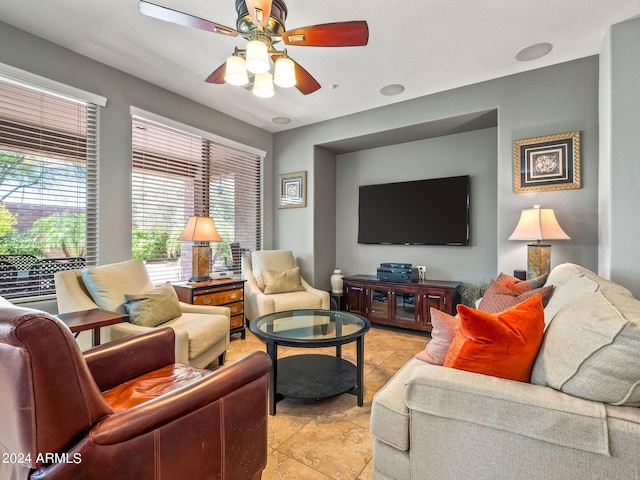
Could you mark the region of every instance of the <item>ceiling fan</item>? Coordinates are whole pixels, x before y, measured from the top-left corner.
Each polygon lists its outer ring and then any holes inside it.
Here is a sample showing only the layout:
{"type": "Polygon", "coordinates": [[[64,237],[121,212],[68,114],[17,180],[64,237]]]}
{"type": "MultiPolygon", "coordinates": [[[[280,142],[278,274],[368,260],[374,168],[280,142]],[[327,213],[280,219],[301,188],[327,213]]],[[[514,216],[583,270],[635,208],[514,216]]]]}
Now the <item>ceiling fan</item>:
{"type": "Polygon", "coordinates": [[[273,46],[281,41],[286,45],[331,47],[352,46],[362,46],[368,44],[368,26],[366,21],[351,21],[330,23],[299,28],[286,31],[285,26],[287,7],[283,0],[235,0],[235,7],[238,15],[236,29],[152,3],[140,0],[138,6],[141,13],[154,18],[219,34],[235,37],[239,35],[249,41],[244,49],[236,48],[234,53],[219,67],[206,78],[206,82],[216,84],[229,83],[240,86],[247,85],[250,81],[249,76],[253,75],[253,91],[256,95],[265,97],[273,95],[273,84],[283,87],[295,86],[302,94],[307,95],[318,90],[321,86],[303,67],[289,57],[286,49],[279,51],[273,46]],[[275,65],[275,71],[273,77],[270,72],[269,54],[275,65]]]}

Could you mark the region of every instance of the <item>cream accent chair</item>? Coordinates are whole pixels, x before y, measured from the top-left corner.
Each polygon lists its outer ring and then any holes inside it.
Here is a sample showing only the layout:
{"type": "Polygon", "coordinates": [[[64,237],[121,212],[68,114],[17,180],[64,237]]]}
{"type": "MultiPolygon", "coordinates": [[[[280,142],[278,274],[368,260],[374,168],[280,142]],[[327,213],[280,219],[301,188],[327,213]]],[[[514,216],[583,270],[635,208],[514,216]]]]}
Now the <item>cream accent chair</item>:
{"type": "MultiPolygon", "coordinates": [[[[124,295],[148,292],[155,288],[141,259],[76,270],[59,271],[54,275],[59,313],[65,313],[98,308],[128,314],[124,304],[124,295]]],[[[181,315],[162,324],[157,327],[171,326],[175,332],[176,345],[175,350],[176,362],[204,368],[218,358],[219,365],[224,364],[224,357],[230,341],[230,309],[226,307],[192,305],[180,302],[181,315]]],[[[105,340],[113,340],[149,331],[156,327],[146,327],[124,322],[106,328],[105,340]]]]}
{"type": "Polygon", "coordinates": [[[242,267],[243,277],[246,281],[245,290],[245,317],[250,321],[254,320],[260,316],[276,312],[300,309],[319,309],[328,310],[330,303],[329,293],[312,287],[300,276],[301,284],[304,290],[284,293],[265,294],[259,285],[263,284],[262,277],[262,271],[283,272],[293,269],[297,266],[292,252],[287,250],[263,250],[252,252],[251,257],[247,256],[242,257],[242,267]]]}

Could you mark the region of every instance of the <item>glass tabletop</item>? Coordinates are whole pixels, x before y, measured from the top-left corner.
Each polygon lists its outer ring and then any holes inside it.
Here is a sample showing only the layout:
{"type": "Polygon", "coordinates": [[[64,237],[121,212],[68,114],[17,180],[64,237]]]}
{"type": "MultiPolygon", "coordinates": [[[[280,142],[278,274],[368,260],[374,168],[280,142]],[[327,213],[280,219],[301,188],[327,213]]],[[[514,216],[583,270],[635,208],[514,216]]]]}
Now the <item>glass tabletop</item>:
{"type": "Polygon", "coordinates": [[[250,323],[250,330],[263,340],[273,340],[279,344],[288,345],[324,346],[337,345],[353,341],[370,329],[370,322],[362,316],[346,312],[327,310],[294,310],[265,315],[258,318],[250,323]]]}

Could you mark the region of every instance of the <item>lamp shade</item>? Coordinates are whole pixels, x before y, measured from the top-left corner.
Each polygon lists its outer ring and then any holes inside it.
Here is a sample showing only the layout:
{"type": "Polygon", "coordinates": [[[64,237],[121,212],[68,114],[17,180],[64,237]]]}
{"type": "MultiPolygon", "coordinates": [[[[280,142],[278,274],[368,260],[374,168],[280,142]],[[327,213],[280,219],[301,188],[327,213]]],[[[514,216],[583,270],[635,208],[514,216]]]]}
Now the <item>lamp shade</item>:
{"type": "Polygon", "coordinates": [[[204,242],[213,241],[222,241],[216,229],[213,219],[209,217],[201,216],[193,216],[189,218],[187,226],[178,239],[182,241],[204,242]]]}
{"type": "Polygon", "coordinates": [[[565,240],[570,238],[564,231],[559,224],[555,216],[553,209],[541,209],[538,204],[533,208],[523,210],[519,221],[509,240],[565,240]]]}
{"type": "Polygon", "coordinates": [[[295,66],[294,62],[288,56],[283,56],[276,61],[275,66],[274,83],[281,88],[289,88],[296,85],[295,66]]]}
{"type": "Polygon", "coordinates": [[[246,60],[238,55],[232,55],[226,60],[225,75],[224,80],[230,84],[236,86],[243,86],[249,83],[245,61],[246,60]]]}
{"type": "Polygon", "coordinates": [[[267,44],[259,40],[252,40],[247,43],[246,50],[246,67],[248,71],[257,74],[269,71],[270,67],[267,44]]]}

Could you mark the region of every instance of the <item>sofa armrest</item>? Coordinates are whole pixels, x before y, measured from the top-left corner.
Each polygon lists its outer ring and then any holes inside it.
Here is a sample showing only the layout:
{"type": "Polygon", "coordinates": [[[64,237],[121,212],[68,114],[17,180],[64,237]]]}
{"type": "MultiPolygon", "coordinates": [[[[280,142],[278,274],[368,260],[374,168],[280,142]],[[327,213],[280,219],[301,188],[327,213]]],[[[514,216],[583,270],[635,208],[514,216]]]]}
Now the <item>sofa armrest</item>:
{"type": "Polygon", "coordinates": [[[406,384],[405,391],[406,404],[411,411],[411,422],[415,421],[414,412],[463,421],[513,433],[554,444],[609,456],[607,416],[604,404],[571,396],[547,387],[515,381],[432,365],[426,363],[414,369],[406,384]]]}
{"type": "Polygon", "coordinates": [[[146,329],[145,333],[130,336],[104,344],[83,352],[84,357],[100,391],[104,391],[122,383],[175,362],[175,334],[173,329],[169,327],[146,329]]]}
{"type": "Polygon", "coordinates": [[[321,297],[322,301],[322,309],[328,310],[330,307],[330,296],[328,291],[321,290],[313,287],[301,277],[301,284],[306,291],[321,297]]]}
{"type": "Polygon", "coordinates": [[[180,302],[180,307],[183,313],[192,313],[205,314],[222,315],[226,316],[229,320],[230,316],[230,308],[221,306],[195,305],[189,304],[184,302],[180,302]]]}
{"type": "Polygon", "coordinates": [[[266,396],[267,386],[266,377],[270,371],[271,361],[265,352],[255,351],[201,379],[195,381],[191,384],[172,392],[126,410],[111,415],[99,423],[90,433],[96,444],[107,445],[121,443],[156,429],[218,400],[264,376],[265,380],[259,388],[264,389],[264,396],[245,395],[243,406],[248,412],[263,408],[266,414],[266,396]]]}

